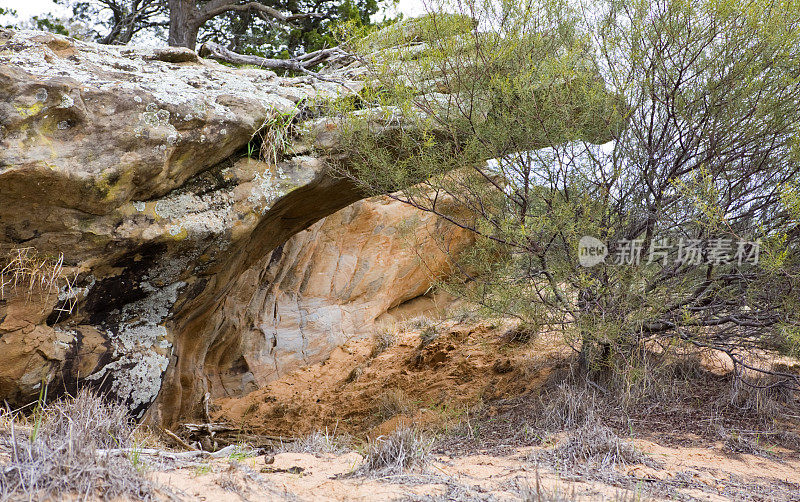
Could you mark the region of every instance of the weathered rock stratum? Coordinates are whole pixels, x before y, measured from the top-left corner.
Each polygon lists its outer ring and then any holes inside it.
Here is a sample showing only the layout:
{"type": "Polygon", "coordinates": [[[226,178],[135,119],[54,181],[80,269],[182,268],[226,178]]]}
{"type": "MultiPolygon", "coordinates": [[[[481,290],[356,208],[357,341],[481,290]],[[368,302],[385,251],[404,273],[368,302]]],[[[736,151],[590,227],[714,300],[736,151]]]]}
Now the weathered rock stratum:
{"type": "Polygon", "coordinates": [[[341,83],[307,77],[280,77],[269,71],[231,68],[203,59],[190,50],[101,46],[43,32],[0,31],[0,257],[0,397],[17,406],[34,400],[44,385],[50,394],[70,391],[78,385],[95,385],[126,402],[135,416],[166,424],[200,413],[203,395],[242,395],[301,365],[319,361],[346,338],[368,334],[376,318],[391,307],[423,293],[448,266],[427,234],[450,235],[456,249],[470,241],[465,235],[386,197],[356,202],[364,196],[346,180],[331,175],[325,160],[336,126],[322,125],[308,111],[309,102],[334,99],[361,87],[357,76],[342,69],[336,77],[341,83]],[[281,161],[267,163],[247,157],[247,146],[255,132],[291,123],[298,132],[281,161]],[[418,236],[411,242],[396,230],[411,220],[418,236]],[[418,252],[434,257],[420,263],[418,252]]]}

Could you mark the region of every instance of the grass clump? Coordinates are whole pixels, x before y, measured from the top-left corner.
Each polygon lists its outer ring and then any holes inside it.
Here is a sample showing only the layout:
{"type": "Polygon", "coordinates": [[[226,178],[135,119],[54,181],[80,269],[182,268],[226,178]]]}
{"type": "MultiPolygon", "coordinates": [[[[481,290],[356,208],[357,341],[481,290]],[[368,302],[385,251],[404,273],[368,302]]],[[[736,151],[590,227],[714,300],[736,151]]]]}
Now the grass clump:
{"type": "Polygon", "coordinates": [[[431,324],[420,331],[420,348],[424,348],[436,339],[440,334],[438,329],[436,325],[431,324]]]}
{"type": "Polygon", "coordinates": [[[74,397],[66,397],[51,404],[38,407],[33,417],[33,426],[19,425],[17,416],[5,415],[0,426],[0,448],[8,452],[10,459],[0,474],[0,499],[23,498],[34,500],[60,499],[70,495],[107,500],[122,498],[150,500],[154,498],[154,486],[143,474],[144,467],[136,452],[135,427],[123,405],[105,402],[97,393],[83,389],[74,397]]]}
{"type": "Polygon", "coordinates": [[[291,140],[294,130],[295,119],[297,112],[289,112],[287,113],[279,113],[266,119],[259,128],[253,135],[247,147],[247,156],[253,158],[257,151],[259,159],[265,162],[276,166],[290,146],[291,140]]]}
{"type": "Polygon", "coordinates": [[[373,346],[370,355],[370,359],[375,358],[396,343],[397,339],[397,329],[393,326],[384,326],[375,334],[373,346]]]}
{"type": "Polygon", "coordinates": [[[405,393],[400,389],[390,389],[378,395],[376,407],[379,418],[383,420],[387,420],[396,416],[409,414],[413,409],[412,403],[405,393]]]}
{"type": "Polygon", "coordinates": [[[563,465],[571,467],[582,465],[592,465],[601,468],[612,468],[634,464],[641,464],[653,467],[658,467],[652,459],[635,448],[633,444],[620,438],[612,429],[597,421],[588,421],[581,427],[571,432],[563,439],[549,452],[557,463],[563,465]]]}
{"type": "Polygon", "coordinates": [[[354,475],[367,476],[379,476],[401,474],[411,469],[418,468],[423,468],[427,465],[432,441],[424,436],[418,429],[406,426],[400,426],[392,433],[386,436],[380,436],[368,443],[363,464],[354,471],[354,475]]]}
{"type": "Polygon", "coordinates": [[[574,488],[569,492],[558,485],[548,488],[544,487],[541,482],[537,466],[535,482],[533,486],[526,482],[517,484],[517,493],[521,501],[526,502],[571,502],[577,500],[574,488]]]}
{"type": "Polygon", "coordinates": [[[67,315],[73,312],[77,301],[73,287],[77,281],[77,277],[71,274],[65,267],[63,254],[53,257],[42,254],[32,247],[13,249],[0,254],[0,299],[4,299],[8,294],[15,294],[21,291],[31,296],[36,292],[46,297],[53,295],[63,295],[64,300],[57,310],[67,315]]]}
{"type": "Polygon", "coordinates": [[[283,444],[276,452],[308,453],[316,455],[325,454],[339,455],[345,453],[351,449],[352,439],[348,436],[340,435],[336,435],[336,431],[329,431],[326,427],[325,430],[317,430],[293,442],[283,444]]]}

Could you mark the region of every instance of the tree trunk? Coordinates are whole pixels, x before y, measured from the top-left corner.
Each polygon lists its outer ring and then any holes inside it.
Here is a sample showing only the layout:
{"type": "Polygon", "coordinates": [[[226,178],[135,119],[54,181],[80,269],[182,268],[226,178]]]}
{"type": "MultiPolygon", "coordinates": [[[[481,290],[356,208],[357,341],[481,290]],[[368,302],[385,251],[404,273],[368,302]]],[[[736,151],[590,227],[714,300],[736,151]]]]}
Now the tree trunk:
{"type": "Polygon", "coordinates": [[[170,17],[168,41],[169,45],[175,47],[185,47],[194,50],[200,25],[197,22],[197,9],[194,4],[194,0],[169,0],[169,13],[170,17]]]}

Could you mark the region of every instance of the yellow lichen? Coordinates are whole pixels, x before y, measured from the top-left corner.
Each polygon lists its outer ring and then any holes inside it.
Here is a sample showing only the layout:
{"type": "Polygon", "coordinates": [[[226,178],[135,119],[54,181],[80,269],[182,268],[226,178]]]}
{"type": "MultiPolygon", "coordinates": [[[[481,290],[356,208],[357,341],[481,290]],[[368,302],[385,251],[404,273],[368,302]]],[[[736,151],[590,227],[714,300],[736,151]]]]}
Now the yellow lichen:
{"type": "Polygon", "coordinates": [[[41,112],[44,108],[44,103],[38,101],[29,106],[19,105],[15,104],[14,106],[17,112],[23,117],[29,117],[37,114],[41,112]]]}

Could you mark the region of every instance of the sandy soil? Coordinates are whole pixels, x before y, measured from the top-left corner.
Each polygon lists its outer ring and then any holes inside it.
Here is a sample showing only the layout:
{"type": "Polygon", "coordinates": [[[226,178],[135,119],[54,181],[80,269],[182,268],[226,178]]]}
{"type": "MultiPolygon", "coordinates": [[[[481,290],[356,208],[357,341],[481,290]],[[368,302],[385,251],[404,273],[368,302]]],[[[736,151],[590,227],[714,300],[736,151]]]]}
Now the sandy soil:
{"type": "Polygon", "coordinates": [[[171,488],[179,496],[208,501],[273,500],[331,501],[362,500],[520,500],[526,492],[535,491],[538,477],[543,500],[550,500],[558,493],[566,500],[781,500],[800,500],[800,459],[776,460],[747,454],[730,456],[713,446],[700,448],[667,447],[641,440],[635,443],[641,450],[660,462],[663,467],[655,468],[636,465],[604,472],[605,481],[581,474],[558,473],[550,467],[538,466],[529,459],[532,448],[523,448],[504,456],[490,455],[436,456],[425,472],[379,478],[355,478],[347,476],[362,460],[356,451],[340,455],[299,453],[282,453],[272,456],[260,456],[239,461],[217,460],[203,466],[155,473],[155,480],[171,488]],[[264,460],[273,458],[269,466],[264,460]]]}
{"type": "Polygon", "coordinates": [[[568,353],[562,345],[544,336],[531,345],[510,343],[504,326],[482,323],[470,326],[459,326],[449,322],[438,322],[425,327],[396,333],[395,343],[385,351],[374,355],[374,342],[370,340],[352,341],[335,350],[327,361],[304,368],[244,397],[218,400],[214,419],[231,423],[248,432],[297,437],[325,427],[360,437],[371,437],[391,431],[402,418],[416,423],[445,422],[453,418],[461,418],[466,411],[483,402],[526,393],[540,386],[555,361],[562,360],[568,353]],[[438,331],[438,338],[421,347],[420,333],[427,329],[438,331]],[[388,413],[387,406],[398,408],[401,413],[388,413]]]}
{"type": "Polygon", "coordinates": [[[695,434],[687,424],[663,422],[654,425],[648,434],[647,423],[628,440],[653,460],[652,465],[630,464],[613,467],[586,465],[573,469],[538,460],[560,439],[557,434],[544,444],[519,442],[507,429],[517,427],[495,404],[534,394],[570,354],[557,335],[541,336],[528,344],[512,340],[507,326],[482,323],[470,326],[423,322],[399,329],[390,348],[375,352],[373,340],[354,341],[336,350],[327,361],[295,372],[246,397],[224,399],[214,403],[214,420],[229,422],[247,433],[296,438],[322,429],[350,439],[353,448],[342,454],[286,451],[242,459],[210,460],[196,465],[153,473],[155,479],[183,498],[214,501],[241,500],[729,500],[800,501],[800,452],[770,444],[769,439],[753,453],[733,453],[723,440],[695,434]],[[362,461],[363,442],[392,432],[401,423],[418,425],[436,434],[437,442],[426,468],[401,475],[366,478],[351,475],[362,461]],[[500,440],[461,439],[479,420],[485,437],[495,434],[500,440]],[[420,340],[433,329],[438,336],[424,345],[420,340]]]}

